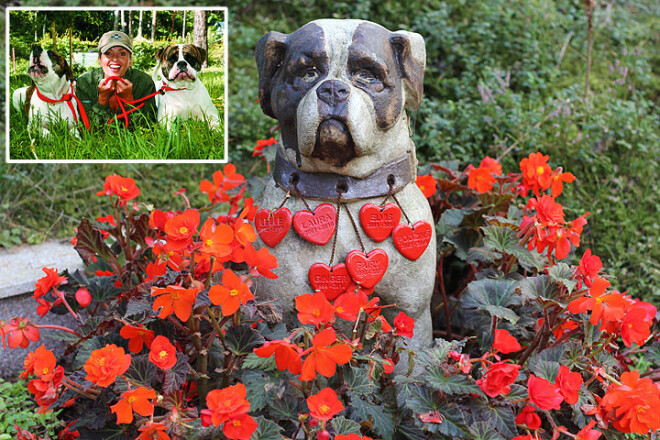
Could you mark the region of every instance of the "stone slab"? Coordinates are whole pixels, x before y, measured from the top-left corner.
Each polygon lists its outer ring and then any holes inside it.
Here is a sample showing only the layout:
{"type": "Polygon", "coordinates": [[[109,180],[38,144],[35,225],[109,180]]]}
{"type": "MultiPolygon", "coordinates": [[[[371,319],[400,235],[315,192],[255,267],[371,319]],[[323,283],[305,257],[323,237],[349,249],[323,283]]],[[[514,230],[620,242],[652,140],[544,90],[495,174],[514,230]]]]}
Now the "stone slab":
{"type": "Polygon", "coordinates": [[[0,299],[11,297],[33,291],[37,280],[44,276],[43,268],[55,268],[59,271],[67,269],[71,272],[84,267],[82,261],[69,241],[49,241],[39,245],[24,245],[8,249],[0,249],[0,299]]]}

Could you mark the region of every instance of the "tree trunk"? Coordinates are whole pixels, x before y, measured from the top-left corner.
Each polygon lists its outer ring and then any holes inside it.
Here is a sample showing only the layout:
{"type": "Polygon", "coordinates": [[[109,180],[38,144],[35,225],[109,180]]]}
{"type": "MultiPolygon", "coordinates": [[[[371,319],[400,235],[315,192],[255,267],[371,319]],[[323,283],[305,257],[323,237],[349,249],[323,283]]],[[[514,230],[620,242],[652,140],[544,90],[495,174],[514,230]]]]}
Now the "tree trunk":
{"type": "Polygon", "coordinates": [[[182,35],[182,41],[185,41],[186,33],[186,20],[187,10],[184,10],[183,12],[183,16],[182,35]]]}
{"type": "Polygon", "coordinates": [[[153,10],[152,13],[152,22],[151,37],[151,41],[154,42],[155,41],[156,31],[156,24],[157,14],[157,10],[153,10]]]}
{"type": "Polygon", "coordinates": [[[138,28],[138,33],[137,38],[142,38],[142,34],[143,16],[143,10],[141,10],[139,11],[138,28]]]}
{"type": "Polygon", "coordinates": [[[202,66],[203,68],[207,67],[208,63],[208,53],[207,30],[207,11],[203,10],[195,10],[194,15],[193,43],[196,46],[205,49],[207,53],[204,61],[202,66]]]}
{"type": "Polygon", "coordinates": [[[113,31],[118,29],[118,27],[119,11],[115,10],[114,15],[113,31]]]}
{"type": "Polygon", "coordinates": [[[177,12],[175,11],[172,12],[171,24],[169,32],[169,35],[173,35],[174,31],[174,23],[177,12]]]}
{"type": "Polygon", "coordinates": [[[132,11],[127,11],[128,19],[128,34],[131,39],[133,38],[133,34],[132,17],[132,11]]]}
{"type": "Polygon", "coordinates": [[[121,19],[121,31],[124,32],[125,32],[125,21],[124,10],[122,10],[120,11],[121,19]]]}

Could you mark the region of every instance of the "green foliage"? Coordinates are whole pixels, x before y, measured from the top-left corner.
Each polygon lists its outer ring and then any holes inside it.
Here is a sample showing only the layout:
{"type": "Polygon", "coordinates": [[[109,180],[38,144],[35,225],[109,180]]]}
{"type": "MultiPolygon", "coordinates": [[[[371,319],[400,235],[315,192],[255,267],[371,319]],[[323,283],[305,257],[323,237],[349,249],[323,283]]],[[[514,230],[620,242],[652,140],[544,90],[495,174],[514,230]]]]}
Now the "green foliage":
{"type": "Polygon", "coordinates": [[[48,435],[54,438],[57,429],[62,426],[57,417],[59,411],[45,413],[43,414],[36,412],[37,406],[30,398],[30,394],[27,389],[25,381],[20,380],[13,383],[0,379],[0,440],[10,440],[15,438],[16,432],[14,426],[17,425],[24,429],[30,430],[34,433],[43,436],[48,435]]]}
{"type": "MultiPolygon", "coordinates": [[[[230,200],[231,207],[213,202],[166,220],[166,213],[152,210],[153,227],[148,227],[144,203],[131,210],[120,189],[111,189],[116,225],[84,220],[79,225],[75,244],[88,266],[89,276],[81,273],[69,274],[66,283],[42,295],[44,301],[66,298],[79,310],[71,297],[82,284],[92,293],[93,302],[79,322],[66,375],[67,390],[55,387],[57,396],[39,400],[42,409],[59,408],[72,397],[70,390],[85,390],[63,417],[73,420],[83,436],[134,435],[142,419],[120,428],[107,410],[129,387],[148,386],[163,397],[157,400],[158,414],[169,420],[168,430],[201,439],[218,437],[218,428],[201,429],[231,402],[258,420],[256,438],[297,437],[301,431],[311,438],[325,429],[332,435],[352,432],[389,440],[424,437],[496,440],[520,435],[514,419],[529,400],[544,399],[530,383],[532,375],[548,381],[564,402],[569,400],[567,392],[580,392],[580,404],[568,403],[551,414],[544,412],[538,438],[549,439],[555,423],[575,433],[593,420],[587,409],[601,398],[601,416],[613,426],[615,410],[604,394],[629,391],[611,386],[626,377],[615,378],[627,362],[627,352],[617,342],[620,335],[628,348],[632,342],[643,346],[658,335],[649,331],[654,318],[643,313],[631,339],[626,339],[627,320],[636,311],[633,299],[612,291],[608,297],[618,296],[621,310],[600,316],[595,306],[588,306],[592,318],[607,324],[603,332],[570,307],[589,298],[588,278],[597,276],[557,260],[558,241],[567,231],[564,218],[550,215],[562,206],[555,203],[532,209],[509,195],[514,186],[520,194],[530,187],[517,172],[498,177],[492,190],[480,195],[462,183],[468,175],[439,165],[432,168],[447,192],[430,197],[432,211],[442,204],[438,221],[442,236],[453,237],[469,231],[476,236],[472,240],[444,240],[438,268],[438,290],[461,319],[460,333],[469,335],[460,341],[437,339],[431,347],[408,348],[395,318],[394,327],[384,332],[385,322],[368,332],[376,311],[366,303],[382,305],[376,291],[368,298],[350,290],[344,292],[362,303],[355,322],[337,326],[334,315],[323,317],[323,323],[281,321],[282,311],[268,298],[255,300],[248,292],[233,315],[224,315],[233,297],[242,293],[225,278],[229,267],[252,286],[259,271],[251,244],[232,239],[232,251],[202,252],[210,222],[199,231],[200,215],[222,218],[237,231],[253,228],[239,215],[249,203],[245,198],[245,178],[214,193],[221,200],[230,200]],[[177,362],[164,369],[152,365],[156,350],[145,347],[131,355],[127,372],[102,386],[88,382],[92,355],[112,344],[125,348],[129,344],[120,332],[127,325],[137,325],[173,340],[177,362]],[[178,245],[172,234],[183,233],[185,227],[168,229],[178,221],[190,221],[189,238],[183,249],[168,251],[165,273],[155,274],[160,245],[178,245]],[[444,259],[469,266],[456,286],[445,283],[444,259]],[[520,252],[529,242],[540,249],[538,269],[526,270],[519,260],[530,257],[520,252]],[[329,424],[312,418],[316,411],[328,411],[330,405],[337,406],[329,424]],[[493,260],[470,260],[476,246],[494,253],[493,260]],[[311,397],[333,389],[325,410],[311,397]],[[564,367],[578,377],[573,384],[557,379],[564,367]],[[496,331],[508,329],[518,341],[512,345],[496,331]],[[108,277],[90,275],[99,266],[113,269],[108,277]],[[566,337],[559,333],[570,320],[575,326],[566,337]],[[546,237],[548,250],[534,244],[540,235],[546,237]],[[173,303],[174,311],[165,303],[160,311],[153,305],[164,299],[173,303]],[[225,267],[214,273],[210,262],[220,260],[225,267]],[[385,372],[384,359],[397,364],[394,371],[385,372]],[[194,298],[187,301],[178,288],[193,291],[194,298]],[[221,282],[229,295],[214,290],[221,282]],[[228,400],[229,385],[238,393],[228,400]],[[332,371],[319,367],[333,361],[332,371]],[[587,381],[596,374],[603,382],[587,381]]],[[[654,368],[658,347],[649,344],[647,368],[654,368]]],[[[221,415],[224,430],[242,414],[221,415]]],[[[449,325],[439,331],[454,335],[449,325]]],[[[261,256],[268,259],[268,249],[263,247],[261,256]]],[[[129,188],[128,195],[137,195],[137,189],[129,188]]],[[[224,175],[232,174],[228,165],[223,170],[224,175]]],[[[36,380],[56,380],[46,375],[36,380]]],[[[650,304],[637,304],[647,311],[650,304]]]]}
{"type": "MultiPolygon", "coordinates": [[[[231,11],[230,58],[230,149],[232,160],[240,163],[249,157],[257,139],[270,137],[276,122],[262,115],[258,100],[254,47],[259,37],[271,29],[289,33],[306,22],[323,16],[364,18],[391,28],[417,31],[425,37],[427,54],[424,100],[419,111],[412,115],[412,129],[420,161],[456,158],[463,166],[487,155],[496,156],[508,151],[503,163],[511,165],[530,152],[539,150],[561,160],[565,170],[579,176],[566,210],[585,206],[597,214],[583,237],[583,245],[603,257],[607,268],[618,274],[618,284],[649,300],[660,295],[660,226],[655,219],[660,208],[658,176],[658,115],[653,110],[660,88],[658,42],[659,5],[653,0],[617,4],[595,11],[596,28],[589,100],[584,99],[587,35],[583,3],[577,0],[508,2],[501,0],[482,2],[416,0],[402,4],[392,1],[333,2],[331,6],[302,0],[288,2],[233,0],[228,5],[231,11]]],[[[90,0],[60,0],[49,4],[77,6],[97,4],[90,0]]],[[[169,32],[168,14],[158,14],[160,27],[169,32]]],[[[172,5],[172,1],[156,1],[159,6],[172,5]]],[[[37,5],[29,0],[23,6],[37,5]]]]}
{"type": "MultiPolygon", "coordinates": [[[[68,54],[68,32],[70,28],[74,37],[74,49],[80,49],[86,46],[96,50],[99,38],[104,33],[115,29],[115,11],[110,9],[102,10],[52,10],[12,11],[10,15],[10,45],[16,48],[17,56],[27,56],[32,42],[37,41],[52,49],[53,29],[57,40],[57,47],[61,54],[68,54]],[[77,44],[84,40],[84,46],[77,44]]],[[[174,9],[170,10],[157,10],[156,15],[155,39],[173,42],[177,39],[183,43],[184,11],[174,9]]],[[[149,10],[142,13],[142,35],[138,37],[140,14],[136,11],[124,10],[124,26],[117,20],[117,27],[127,33],[131,21],[135,43],[145,43],[139,39],[151,37],[152,27],[153,11],[149,10]]],[[[226,19],[220,11],[208,11],[208,21],[212,37],[218,37],[219,23],[226,19]]],[[[192,33],[194,20],[192,11],[185,11],[185,24],[186,34],[192,33]]],[[[106,3],[98,6],[112,6],[106,3]]],[[[28,1],[22,6],[29,6],[28,1]]],[[[74,6],[76,2],[68,2],[74,6]]],[[[153,60],[153,52],[150,59],[153,60]]]]}
{"type": "Polygon", "coordinates": [[[468,286],[467,292],[462,298],[462,305],[466,310],[474,309],[480,312],[485,312],[490,316],[505,319],[514,324],[518,323],[519,317],[509,306],[520,304],[520,298],[515,293],[517,286],[517,282],[513,281],[492,279],[484,279],[471,282],[468,286]]]}
{"type": "MultiPolygon", "coordinates": [[[[583,3],[575,0],[509,2],[502,0],[483,2],[447,1],[411,1],[403,5],[394,1],[333,2],[332,13],[302,0],[284,3],[260,2],[258,9],[251,1],[230,1],[232,15],[231,55],[232,63],[230,135],[234,161],[249,154],[255,138],[267,138],[275,123],[262,115],[256,100],[256,71],[253,60],[253,48],[258,38],[270,29],[289,33],[306,22],[324,16],[369,19],[393,30],[403,28],[420,33],[425,38],[427,55],[424,97],[420,110],[411,116],[413,136],[420,162],[456,159],[464,166],[486,155],[493,157],[507,153],[503,163],[512,165],[534,150],[560,158],[565,169],[580,177],[567,210],[585,206],[598,215],[583,238],[583,245],[605,257],[607,268],[619,274],[618,282],[649,301],[660,294],[660,226],[655,219],[660,208],[657,158],[660,152],[659,117],[652,109],[660,90],[658,53],[650,48],[659,44],[657,29],[660,13],[657,1],[622,3],[596,11],[596,26],[603,30],[596,33],[591,73],[591,96],[584,100],[587,35],[583,3]]],[[[470,239],[468,233],[453,238],[470,239]]]]}

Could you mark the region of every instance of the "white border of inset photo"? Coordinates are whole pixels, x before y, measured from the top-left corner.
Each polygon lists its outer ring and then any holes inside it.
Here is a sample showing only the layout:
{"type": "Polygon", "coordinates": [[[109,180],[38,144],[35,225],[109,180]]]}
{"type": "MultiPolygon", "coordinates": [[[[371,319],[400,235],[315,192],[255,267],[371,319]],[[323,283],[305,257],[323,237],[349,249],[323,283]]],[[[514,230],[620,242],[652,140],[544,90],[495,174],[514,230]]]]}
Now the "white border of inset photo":
{"type": "MultiPolygon", "coordinates": [[[[31,164],[54,163],[78,163],[83,164],[106,163],[171,163],[175,164],[194,163],[228,163],[228,157],[228,72],[228,38],[229,24],[227,7],[223,6],[211,7],[172,6],[162,7],[158,6],[148,7],[86,7],[82,8],[74,7],[10,7],[6,7],[5,22],[5,42],[6,62],[5,73],[6,81],[5,92],[6,104],[5,109],[6,135],[5,162],[10,163],[26,163],[31,164]],[[190,11],[202,10],[224,12],[224,30],[222,37],[224,64],[224,105],[223,114],[219,116],[224,122],[224,159],[181,159],[153,160],[131,160],[99,159],[79,160],[17,159],[10,159],[10,109],[12,105],[10,93],[10,69],[12,62],[9,37],[10,33],[10,16],[13,11],[64,11],[68,10],[77,11],[82,9],[89,11],[190,11]]],[[[149,74],[151,77],[151,72],[144,72],[149,74]]]]}

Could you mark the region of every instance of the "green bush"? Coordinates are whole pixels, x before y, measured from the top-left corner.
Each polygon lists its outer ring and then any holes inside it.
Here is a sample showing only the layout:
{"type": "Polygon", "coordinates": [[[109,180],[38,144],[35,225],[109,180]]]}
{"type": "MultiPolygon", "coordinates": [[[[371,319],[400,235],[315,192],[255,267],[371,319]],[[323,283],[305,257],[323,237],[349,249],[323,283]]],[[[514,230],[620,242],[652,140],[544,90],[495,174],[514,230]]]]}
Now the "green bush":
{"type": "Polygon", "coordinates": [[[57,418],[59,411],[52,411],[41,414],[36,411],[37,406],[32,399],[25,382],[21,380],[13,383],[7,382],[0,378],[0,440],[9,440],[13,439],[16,432],[15,425],[19,426],[41,436],[49,435],[51,438],[55,438],[56,429],[63,427],[57,418]]]}

